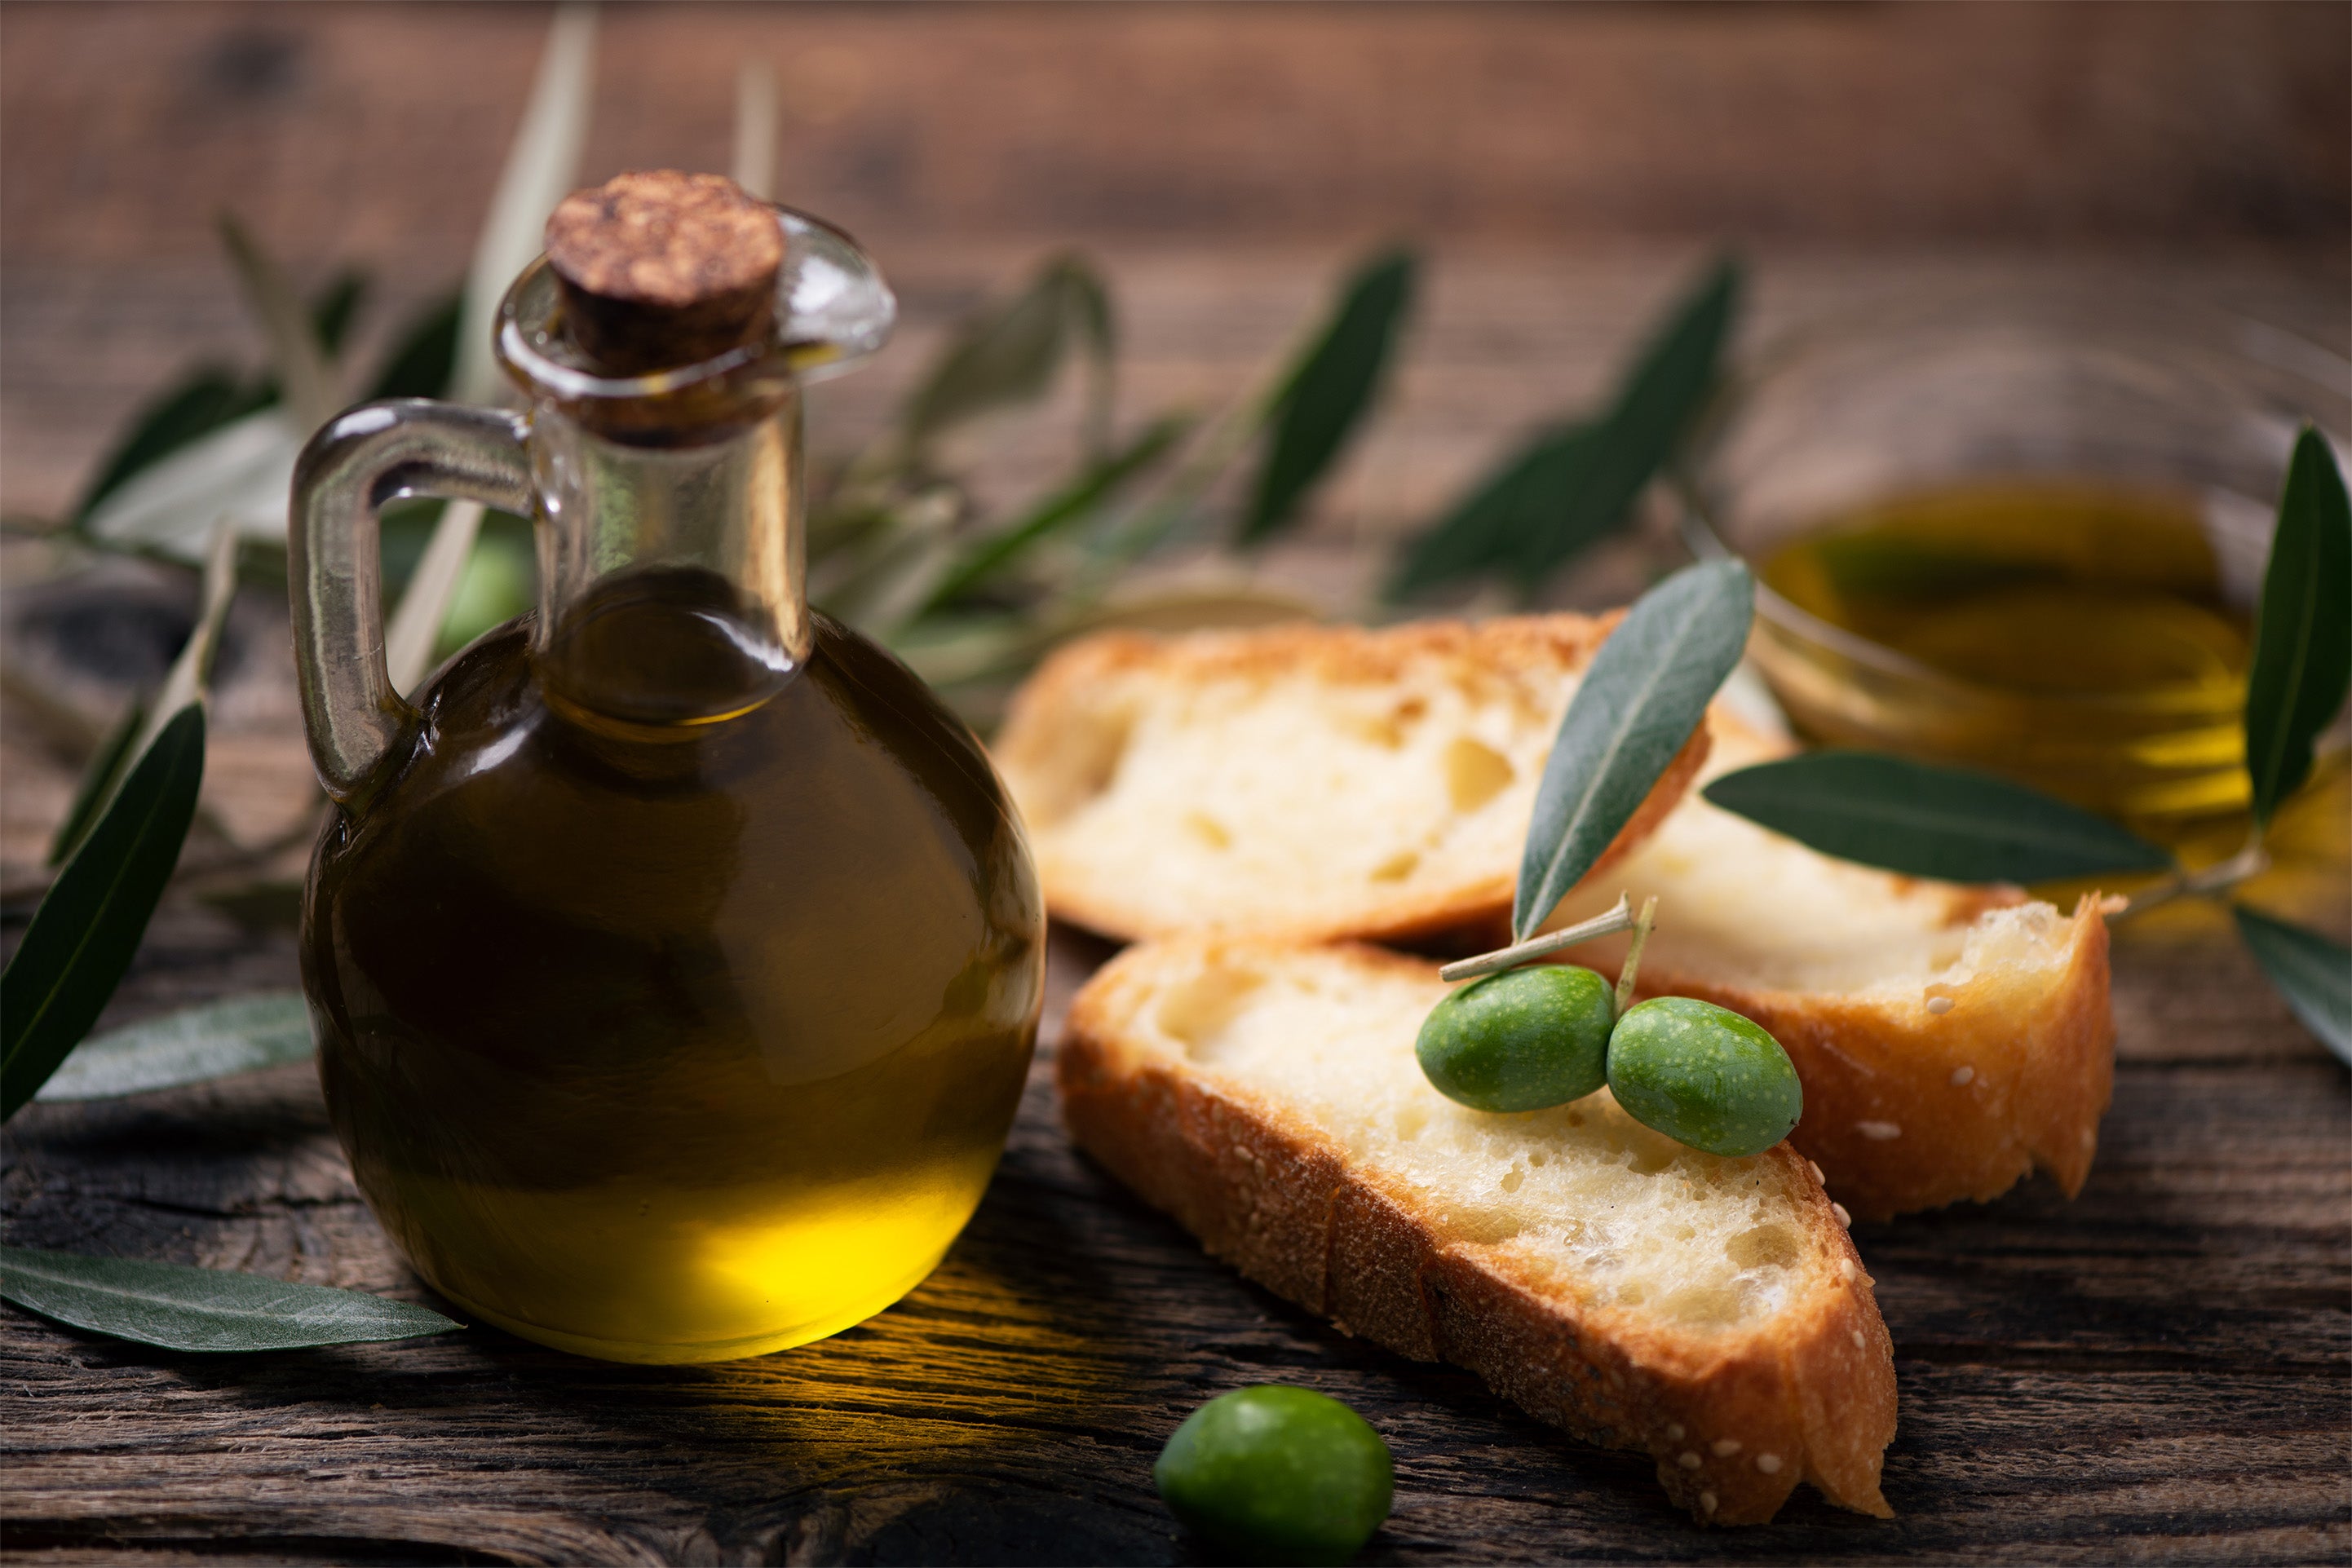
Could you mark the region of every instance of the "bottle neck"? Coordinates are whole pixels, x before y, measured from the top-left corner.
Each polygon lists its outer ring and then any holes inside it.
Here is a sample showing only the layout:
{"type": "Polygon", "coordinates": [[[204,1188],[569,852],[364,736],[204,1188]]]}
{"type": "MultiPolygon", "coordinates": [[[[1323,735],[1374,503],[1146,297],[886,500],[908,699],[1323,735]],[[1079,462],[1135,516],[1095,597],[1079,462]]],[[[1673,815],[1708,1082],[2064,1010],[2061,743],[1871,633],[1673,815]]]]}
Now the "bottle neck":
{"type": "Polygon", "coordinates": [[[539,500],[540,610],[532,646],[544,690],[557,706],[634,728],[667,729],[715,723],[755,708],[782,688],[810,653],[813,632],[805,594],[799,393],[789,390],[756,417],[725,425],[603,432],[547,403],[535,415],[530,441],[539,500]]]}

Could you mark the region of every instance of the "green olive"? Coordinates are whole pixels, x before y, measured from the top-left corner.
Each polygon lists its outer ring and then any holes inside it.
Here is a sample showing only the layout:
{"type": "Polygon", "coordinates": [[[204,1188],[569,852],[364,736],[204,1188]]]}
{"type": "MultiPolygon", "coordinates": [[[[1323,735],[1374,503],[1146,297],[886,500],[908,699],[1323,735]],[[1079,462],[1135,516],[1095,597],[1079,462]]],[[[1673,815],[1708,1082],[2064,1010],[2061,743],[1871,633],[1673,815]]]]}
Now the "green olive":
{"type": "Polygon", "coordinates": [[[1344,1563],[1357,1552],[1390,1513],[1394,1466],[1381,1435],[1346,1405],[1308,1389],[1269,1384],[1220,1395],[1193,1412],[1170,1437],[1153,1469],[1161,1499],[1186,1526],[1248,1561],[1274,1563],[1344,1563]]]}
{"type": "Polygon", "coordinates": [[[1607,1079],[1619,1105],[1643,1124],[1705,1152],[1728,1157],[1747,1156],[1770,1148],[1795,1128],[1802,1111],[1802,1091],[1795,1068],[1771,1034],[1744,1016],[1709,1002],[1685,998],[1659,998],[1633,1006],[1619,1019],[1608,1043],[1607,1079]]]}
{"type": "Polygon", "coordinates": [[[1521,1112],[1559,1105],[1594,1092],[1606,1080],[1606,1052],[1613,1015],[1610,985],[1592,970],[1569,966],[1538,966],[1505,971],[1465,986],[1440,1001],[1422,1025],[1415,1050],[1421,1065],[1432,1084],[1454,1101],[1486,1112],[1521,1112]]]}

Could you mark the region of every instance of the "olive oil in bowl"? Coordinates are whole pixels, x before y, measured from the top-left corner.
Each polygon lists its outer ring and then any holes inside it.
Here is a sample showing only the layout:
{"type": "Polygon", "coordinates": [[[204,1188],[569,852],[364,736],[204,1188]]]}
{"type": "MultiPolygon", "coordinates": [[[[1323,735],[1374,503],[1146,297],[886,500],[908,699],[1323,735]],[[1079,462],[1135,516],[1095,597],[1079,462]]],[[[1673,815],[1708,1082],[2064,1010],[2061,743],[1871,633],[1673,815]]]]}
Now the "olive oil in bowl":
{"type": "Polygon", "coordinates": [[[2230,596],[2195,498],[2172,492],[2098,481],[1990,479],[1893,495],[1788,538],[1762,558],[1759,657],[1799,727],[1830,743],[1898,748],[2020,776],[2053,792],[2162,833],[2243,806],[2248,793],[2242,722],[2251,627],[2230,596]]]}

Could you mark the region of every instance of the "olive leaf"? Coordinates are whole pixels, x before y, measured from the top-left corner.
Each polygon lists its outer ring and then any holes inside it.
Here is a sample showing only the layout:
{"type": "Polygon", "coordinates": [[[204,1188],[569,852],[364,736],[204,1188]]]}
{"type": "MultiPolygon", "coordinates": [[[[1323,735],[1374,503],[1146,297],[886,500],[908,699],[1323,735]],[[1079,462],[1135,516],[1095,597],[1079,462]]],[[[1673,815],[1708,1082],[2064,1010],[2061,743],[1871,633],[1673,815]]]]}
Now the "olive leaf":
{"type": "Polygon", "coordinates": [[[118,485],[80,520],[82,537],[100,548],[151,554],[189,564],[201,560],[217,520],[227,517],[245,539],[284,545],[289,490],[302,437],[274,402],[218,426],[152,462],[118,485]]]}
{"type": "Polygon", "coordinates": [[[947,572],[955,555],[957,526],[967,506],[966,497],[952,485],[940,483],[887,507],[853,547],[832,550],[811,577],[812,600],[825,611],[875,637],[889,637],[912,621],[947,572]]]}
{"type": "Polygon", "coordinates": [[[231,213],[224,212],[217,217],[217,227],[256,322],[263,330],[281,401],[298,428],[306,432],[325,420],[337,407],[331,368],[315,321],[274,259],[266,254],[231,213]]]}
{"type": "Polygon", "coordinates": [[[433,653],[474,553],[488,508],[477,501],[446,501],[392,614],[386,619],[383,642],[387,676],[394,691],[408,696],[433,666],[433,653]]]}
{"type": "Polygon", "coordinates": [[[197,621],[160,687],[144,701],[134,703],[124,725],[95,754],[79,787],[75,801],[52,844],[50,864],[59,864],[68,857],[110,802],[131,765],[152,746],[166,720],[188,705],[209,697],[213,668],[237,584],[238,538],[226,524],[218,526],[203,571],[197,621]]]}
{"type": "Polygon", "coordinates": [[[1688,567],[1672,575],[1639,599],[1594,655],[1571,699],[1539,782],[1520,868],[1513,919],[1513,940],[1524,941],[1537,930],[1617,836],[1704,717],[1706,706],[1744,653],[1752,614],[1753,581],[1744,563],[1726,559],[1688,567]]]}
{"type": "Polygon", "coordinates": [[[909,458],[919,465],[940,436],[974,418],[1044,396],[1075,345],[1086,351],[1090,368],[1088,436],[1090,449],[1098,453],[1106,444],[1116,332],[1108,291],[1093,267],[1080,256],[1064,255],[1050,258],[1023,292],[970,321],[942,352],[906,406],[900,439],[909,458]]]}
{"type": "Polygon", "coordinates": [[[531,90],[499,178],[471,258],[463,293],[451,395],[470,402],[488,402],[496,397],[502,381],[491,350],[497,309],[509,284],[540,253],[546,217],[574,185],[588,125],[594,73],[597,20],[594,6],[574,1],[555,9],[531,90]]]}
{"type": "Polygon", "coordinates": [[[1410,545],[1383,593],[1391,603],[1421,589],[1477,574],[1511,557],[1511,541],[1534,534],[1579,483],[1578,476],[1589,462],[1590,426],[1567,426],[1540,430],[1477,485],[1443,519],[1410,545]]]}
{"type": "Polygon", "coordinates": [[[40,1103],[110,1098],[205,1081],[303,1060],[314,1053],[314,1043],[307,1004],[299,992],[274,991],[215,1001],[136,1023],[83,1040],[34,1096],[40,1103]]]}
{"type": "Polygon", "coordinates": [[[453,291],[428,304],[402,329],[365,396],[368,401],[398,397],[441,397],[448,394],[455,370],[463,300],[462,293],[453,291]]]}
{"type": "Polygon", "coordinates": [[[442,1333],[465,1326],[426,1308],[367,1293],[273,1280],[262,1276],[135,1260],[95,1257],[42,1249],[0,1246],[0,1296],[59,1322],[131,1342],[176,1351],[204,1353],[252,1353],[401,1339],[442,1333]]]}
{"type": "Polygon", "coordinates": [[[2267,825],[2276,808],[2309,776],[2315,739],[2341,706],[2352,684],[2352,509],[2328,441],[2307,423],[2295,443],[2284,485],[2255,626],[2245,721],[2252,813],[2258,826],[2267,825]]]}
{"type": "Polygon", "coordinates": [[[2110,873],[2158,872],[2173,868],[2172,855],[2107,820],[2026,786],[1978,771],[1858,751],[1822,750],[1728,772],[1704,786],[1705,800],[1830,855],[1915,876],[1959,883],[2031,883],[2110,873]]]}
{"type": "MultiPolygon", "coordinates": [[[[177,449],[223,426],[278,401],[278,383],[269,378],[248,381],[219,367],[200,367],[143,405],[102,463],[70,516],[77,524],[87,518],[97,504],[131,477],[177,449]]],[[[347,268],[329,283],[310,303],[311,320],[319,340],[332,355],[343,343],[369,287],[365,273],[347,268]]]]}
{"type": "Polygon", "coordinates": [[[1591,543],[1623,524],[1653,476],[1667,463],[1716,383],[1720,352],[1738,307],[1744,275],[1736,256],[1724,256],[1680,300],[1667,324],[1652,337],[1603,413],[1576,429],[1541,434],[1526,444],[1434,526],[1407,543],[1387,591],[1393,601],[1473,575],[1503,575],[1530,591],[1591,543]]]}
{"type": "Polygon", "coordinates": [[[766,58],[746,57],[739,66],[735,108],[733,156],[730,161],[730,176],[744,193],[764,203],[776,201],[775,182],[776,152],[780,137],[779,87],[775,68],[766,58]]]}
{"type": "Polygon", "coordinates": [[[202,704],[191,702],[168,721],[40,901],[23,939],[0,976],[0,1121],[15,1113],[50,1076],[93,1024],[127,969],[173,868],[194,812],[204,764],[205,720],[202,704]]]}
{"type": "Polygon", "coordinates": [[[345,273],[306,308],[278,267],[229,214],[221,215],[219,230],[253,312],[268,340],[274,372],[248,392],[225,392],[218,382],[172,407],[158,410],[169,422],[144,425],[119,459],[111,461],[76,519],[79,532],[89,543],[194,563],[217,522],[226,518],[240,536],[275,547],[284,544],[287,497],[302,433],[330,414],[337,400],[327,343],[346,330],[362,287],[356,275],[345,273]]]}
{"type": "Polygon", "coordinates": [[[1373,257],[1352,274],[1328,322],[1283,376],[1267,412],[1273,428],[1238,536],[1244,544],[1261,542],[1289,523],[1305,496],[1324,475],[1370,407],[1378,392],[1414,291],[1418,260],[1411,251],[1396,247],[1373,257]]]}
{"type": "MultiPolygon", "coordinates": [[[[497,311],[509,284],[538,254],[547,214],[560,203],[574,183],[586,132],[593,70],[596,20],[593,6],[574,4],[559,8],[551,24],[531,95],[507,156],[478,241],[458,307],[451,394],[468,402],[488,402],[499,394],[500,377],[488,350],[497,311]]],[[[429,671],[451,607],[478,544],[486,510],[478,502],[445,503],[397,604],[384,622],[386,671],[394,690],[408,695],[429,671]]]]}
{"type": "Polygon", "coordinates": [[[266,383],[251,384],[226,371],[204,367],[144,404],[100,465],[72,514],[77,524],[85,523],[99,505],[137,475],[194,442],[275,402],[276,390],[266,383]]]}
{"type": "Polygon", "coordinates": [[[144,729],[148,708],[144,701],[135,700],[127,706],[125,712],[91,757],[66,815],[51,841],[46,862],[52,868],[62,863],[86,835],[130,764],[133,745],[144,729]]]}
{"type": "Polygon", "coordinates": [[[2242,939],[2298,1018],[2340,1059],[2352,1066],[2352,950],[2314,932],[2268,917],[2242,905],[2233,905],[2231,913],[2242,939]]]}
{"type": "Polygon", "coordinates": [[[1170,415],[1155,421],[1123,449],[1087,465],[1068,485],[1044,500],[1026,517],[971,545],[961,559],[951,565],[929,598],[924,611],[934,612],[974,591],[1015,564],[1022,556],[1057,531],[1090,515],[1122,486],[1161,459],[1191,429],[1193,422],[1188,415],[1170,415]]]}
{"type": "Polygon", "coordinates": [[[363,308],[373,283],[366,271],[356,267],[341,268],[313,298],[310,306],[310,325],[316,340],[331,361],[339,356],[363,308]]]}

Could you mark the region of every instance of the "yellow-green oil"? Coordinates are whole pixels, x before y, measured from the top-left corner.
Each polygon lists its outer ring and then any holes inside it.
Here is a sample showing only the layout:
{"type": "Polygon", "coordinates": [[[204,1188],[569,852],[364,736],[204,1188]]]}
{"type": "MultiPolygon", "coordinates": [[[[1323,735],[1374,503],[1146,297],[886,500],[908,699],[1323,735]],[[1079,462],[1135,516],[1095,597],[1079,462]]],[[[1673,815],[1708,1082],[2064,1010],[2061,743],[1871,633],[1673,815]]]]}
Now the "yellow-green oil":
{"type": "Polygon", "coordinates": [[[1002,1150],[1030,1061],[1042,991],[1042,906],[1015,819],[978,744],[898,663],[822,617],[813,655],[780,679],[771,664],[732,661],[723,617],[703,613],[696,588],[653,578],[584,611],[635,679],[683,695],[691,724],[597,708],[593,663],[573,658],[554,702],[521,622],[463,653],[421,698],[422,719],[366,795],[337,814],[315,857],[302,949],[330,1108],[368,1201],[427,1281],[467,1312],[541,1343],[611,1360],[683,1363],[757,1354],[835,1333],[884,1308],[926,1276],[973,1211],[1002,1150]]]}
{"type": "Polygon", "coordinates": [[[1822,524],[1775,549],[1760,564],[1763,583],[1804,612],[1898,655],[1929,677],[1912,680],[1825,643],[1769,629],[1759,651],[1799,725],[1823,740],[1906,749],[2021,776],[2060,794],[2175,838],[2185,825],[2242,807],[2247,799],[2242,718],[2251,643],[2247,617],[2224,601],[2214,553],[2193,498],[2097,483],[2000,482],[1898,495],[1822,524]]]}

